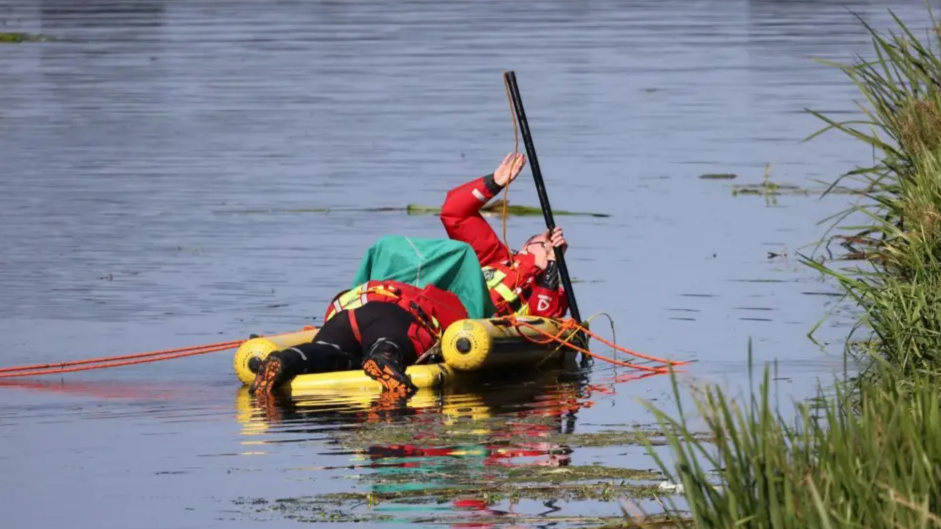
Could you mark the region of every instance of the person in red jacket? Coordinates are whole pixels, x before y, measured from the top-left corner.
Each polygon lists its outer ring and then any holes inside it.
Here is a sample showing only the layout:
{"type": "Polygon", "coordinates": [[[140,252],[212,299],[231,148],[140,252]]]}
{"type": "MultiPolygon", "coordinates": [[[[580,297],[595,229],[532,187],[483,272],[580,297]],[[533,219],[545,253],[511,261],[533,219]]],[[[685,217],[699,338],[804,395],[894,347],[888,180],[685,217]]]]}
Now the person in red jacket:
{"type": "Polygon", "coordinates": [[[408,397],[418,390],[403,371],[435,346],[446,328],[456,321],[469,318],[461,301],[455,294],[431,285],[421,288],[395,281],[369,281],[363,284],[338,294],[330,304],[324,316],[324,322],[311,342],[270,353],[262,363],[249,390],[250,394],[267,397],[286,382],[301,374],[349,370],[361,367],[369,377],[381,383],[384,392],[394,397],[408,397]]]}
{"type": "Polygon", "coordinates": [[[565,252],[567,245],[561,228],[556,227],[555,231],[532,235],[517,252],[509,252],[494,230],[480,213],[480,209],[518,176],[526,162],[524,154],[508,154],[501,164],[493,173],[466,183],[448,192],[440,214],[440,218],[449,237],[466,243],[472,246],[482,267],[498,316],[513,314],[562,318],[569,308],[564,290],[559,284],[559,272],[555,257],[554,247],[560,247],[565,252]]]}

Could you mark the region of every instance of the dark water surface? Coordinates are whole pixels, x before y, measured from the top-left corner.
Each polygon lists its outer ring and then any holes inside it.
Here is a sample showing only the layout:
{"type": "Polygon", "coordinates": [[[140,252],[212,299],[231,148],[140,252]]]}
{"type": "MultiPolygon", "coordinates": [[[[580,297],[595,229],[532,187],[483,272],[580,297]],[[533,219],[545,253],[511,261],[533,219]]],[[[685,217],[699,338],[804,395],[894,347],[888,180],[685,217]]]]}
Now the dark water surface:
{"type": "MultiPolygon", "coordinates": [[[[839,71],[814,63],[813,56],[843,61],[870,50],[868,37],[848,9],[885,28],[890,7],[921,29],[927,19],[922,2],[663,1],[613,2],[219,2],[0,0],[0,30],[42,33],[54,41],[0,46],[0,325],[2,366],[148,351],[288,331],[313,323],[335,292],[347,286],[364,250],[381,235],[445,236],[436,216],[352,211],[357,208],[439,205],[448,189],[493,170],[514,142],[501,72],[516,70],[552,203],[558,209],[601,212],[611,217],[558,217],[572,245],[568,257],[583,317],[603,311],[615,318],[618,342],[651,354],[697,360],[687,376],[745,389],[747,340],[753,338],[757,362],[778,361],[780,398],[804,398],[840,368],[839,342],[849,327],[828,322],[817,335],[831,344],[826,352],[804,336],[834,303],[833,289],[797,262],[796,253],[824,233],[815,223],[845,207],[849,197],[780,196],[775,205],[758,196],[732,196],[732,184],[760,184],[766,162],[775,182],[812,187],[870,159],[870,151],[835,133],[800,145],[820,125],[804,107],[850,116],[856,92],[839,71]],[[699,174],[738,173],[734,181],[701,180],[699,174]]],[[[651,423],[637,396],[673,409],[666,377],[624,382],[625,372],[597,363],[587,382],[515,381],[416,397],[410,416],[386,417],[367,396],[302,401],[272,417],[254,411],[232,372],[230,352],[189,359],[36,380],[0,388],[0,504],[8,527],[185,528],[294,525],[295,521],[346,522],[380,516],[432,524],[477,520],[498,525],[545,526],[554,517],[618,514],[616,502],[591,499],[471,501],[477,496],[368,503],[347,498],[333,506],[275,501],[345,492],[365,494],[525,481],[530,464],[564,473],[567,465],[651,469],[643,448],[624,442],[594,447],[582,434],[651,423]]],[[[507,223],[512,244],[541,229],[541,217],[512,217],[507,223]]],[[[538,205],[528,169],[510,191],[512,203],[538,205]]]]}

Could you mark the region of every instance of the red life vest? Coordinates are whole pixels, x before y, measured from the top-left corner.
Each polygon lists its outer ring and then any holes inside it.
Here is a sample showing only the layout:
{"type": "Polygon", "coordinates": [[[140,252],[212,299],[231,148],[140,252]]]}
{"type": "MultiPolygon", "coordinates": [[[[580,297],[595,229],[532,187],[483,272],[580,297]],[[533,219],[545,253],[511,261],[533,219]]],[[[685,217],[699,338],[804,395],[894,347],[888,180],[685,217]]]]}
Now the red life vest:
{"type": "Polygon", "coordinates": [[[513,256],[513,261],[504,261],[482,267],[482,271],[498,315],[527,315],[531,312],[528,302],[539,269],[535,265],[534,258],[528,254],[517,254],[513,256]]]}
{"type": "MultiPolygon", "coordinates": [[[[369,281],[351,289],[341,292],[333,299],[324,316],[324,323],[342,310],[351,310],[372,302],[394,303],[412,314],[416,321],[408,328],[408,335],[419,356],[436,345],[444,331],[455,321],[468,318],[466,310],[458,297],[452,293],[431,285],[421,288],[395,281],[369,281]]],[[[354,317],[350,319],[357,340],[362,341],[354,317]]]]}

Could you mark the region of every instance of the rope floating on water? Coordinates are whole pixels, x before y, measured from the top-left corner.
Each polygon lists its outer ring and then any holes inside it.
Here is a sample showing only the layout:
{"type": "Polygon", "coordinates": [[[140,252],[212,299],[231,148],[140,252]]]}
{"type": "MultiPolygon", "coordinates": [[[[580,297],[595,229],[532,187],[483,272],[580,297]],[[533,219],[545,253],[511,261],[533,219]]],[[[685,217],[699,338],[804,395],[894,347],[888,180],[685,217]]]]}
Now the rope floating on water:
{"type": "Polygon", "coordinates": [[[248,340],[236,340],[205,345],[184,347],[157,351],[117,356],[44,364],[39,364],[14,367],[0,368],[0,378],[7,378],[48,375],[134,365],[207,354],[237,348],[248,340]]]}

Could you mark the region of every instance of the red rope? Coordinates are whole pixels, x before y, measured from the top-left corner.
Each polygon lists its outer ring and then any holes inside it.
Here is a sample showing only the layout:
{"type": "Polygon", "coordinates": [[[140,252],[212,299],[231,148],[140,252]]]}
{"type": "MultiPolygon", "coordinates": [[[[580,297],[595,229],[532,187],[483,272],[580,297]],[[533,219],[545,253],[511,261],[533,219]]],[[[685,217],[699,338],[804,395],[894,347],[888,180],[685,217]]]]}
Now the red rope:
{"type": "Polygon", "coordinates": [[[4,368],[0,369],[0,378],[6,378],[47,375],[133,365],[206,354],[234,348],[244,344],[246,339],[199,346],[192,346],[151,352],[64,362],[59,363],[43,364],[4,368]]]}

